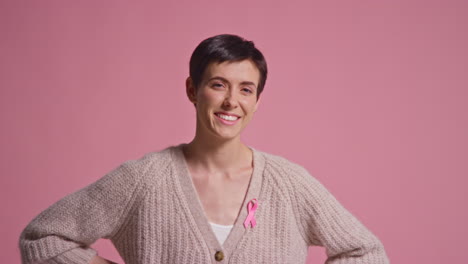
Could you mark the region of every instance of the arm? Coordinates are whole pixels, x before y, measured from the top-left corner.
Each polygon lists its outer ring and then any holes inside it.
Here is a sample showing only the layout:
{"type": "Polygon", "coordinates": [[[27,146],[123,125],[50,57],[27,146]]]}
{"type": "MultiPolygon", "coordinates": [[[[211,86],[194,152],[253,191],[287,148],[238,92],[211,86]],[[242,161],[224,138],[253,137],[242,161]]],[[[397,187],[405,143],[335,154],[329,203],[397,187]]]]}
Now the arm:
{"type": "Polygon", "coordinates": [[[96,251],[88,246],[100,238],[110,238],[117,232],[129,208],[137,186],[137,175],[135,161],[127,161],[94,183],[82,189],[63,198],[42,212],[28,224],[21,234],[19,244],[23,264],[37,263],[78,264],[90,263],[91,259],[96,256],[96,251]]]}
{"type": "Polygon", "coordinates": [[[327,258],[326,264],[387,264],[389,261],[382,244],[377,237],[368,230],[361,222],[342,206],[330,192],[319,182],[307,172],[304,168],[298,166],[292,170],[296,176],[293,185],[297,195],[293,198],[296,203],[296,212],[300,227],[304,232],[304,238],[309,245],[322,246],[326,248],[327,258]]]}
{"type": "Polygon", "coordinates": [[[98,256],[95,256],[94,258],[93,256],[93,260],[92,258],[90,264],[117,264],[117,263],[110,261],[106,259],[104,259],[98,256]]]}

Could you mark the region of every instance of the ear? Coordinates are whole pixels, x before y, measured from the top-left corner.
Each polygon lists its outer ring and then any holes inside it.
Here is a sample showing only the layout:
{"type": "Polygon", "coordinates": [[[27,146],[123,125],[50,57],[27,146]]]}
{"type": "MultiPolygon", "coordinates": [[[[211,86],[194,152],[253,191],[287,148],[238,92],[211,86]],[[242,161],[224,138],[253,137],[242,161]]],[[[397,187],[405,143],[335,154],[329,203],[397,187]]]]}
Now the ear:
{"type": "Polygon", "coordinates": [[[193,82],[192,78],[189,75],[186,80],[186,93],[189,100],[194,104],[196,104],[196,90],[194,85],[193,82]]]}
{"type": "Polygon", "coordinates": [[[256,112],[261,100],[261,98],[258,98],[257,102],[256,103],[254,108],[254,112],[256,112]]]}

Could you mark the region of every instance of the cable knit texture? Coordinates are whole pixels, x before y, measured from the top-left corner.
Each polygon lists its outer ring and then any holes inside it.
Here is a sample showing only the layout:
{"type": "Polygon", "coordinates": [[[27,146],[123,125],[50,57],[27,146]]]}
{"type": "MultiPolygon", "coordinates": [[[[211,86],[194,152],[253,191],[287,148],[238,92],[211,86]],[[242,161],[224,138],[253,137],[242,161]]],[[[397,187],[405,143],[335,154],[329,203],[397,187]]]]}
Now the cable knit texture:
{"type": "Polygon", "coordinates": [[[247,193],[238,217],[225,242],[220,245],[207,219],[188,170],[181,144],[156,152],[148,153],[139,159],[125,162],[94,183],[65,197],[42,212],[22,231],[19,243],[23,264],[37,263],[78,264],[88,263],[98,253],[89,246],[100,238],[110,239],[127,264],[180,263],[230,263],[234,264],[259,263],[305,263],[308,246],[325,246],[328,257],[326,264],[384,264],[389,262],[382,244],[377,237],[373,234],[335,199],[323,186],[302,167],[283,158],[251,148],[254,154],[254,169],[247,193]],[[242,225],[247,215],[247,202],[254,198],[258,199],[258,208],[255,214],[257,226],[246,228],[242,225]]]}

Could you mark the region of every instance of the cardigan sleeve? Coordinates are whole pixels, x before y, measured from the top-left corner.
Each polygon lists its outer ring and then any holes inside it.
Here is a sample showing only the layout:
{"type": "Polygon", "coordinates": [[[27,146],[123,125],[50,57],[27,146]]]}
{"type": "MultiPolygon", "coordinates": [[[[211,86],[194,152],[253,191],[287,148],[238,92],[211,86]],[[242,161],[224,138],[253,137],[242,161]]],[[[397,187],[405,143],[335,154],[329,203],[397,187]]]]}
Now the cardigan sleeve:
{"type": "Polygon", "coordinates": [[[334,196],[316,179],[309,174],[306,169],[298,165],[293,165],[292,172],[295,176],[292,184],[297,194],[293,198],[296,202],[296,213],[300,226],[303,230],[304,238],[309,246],[320,246],[325,247],[327,256],[326,264],[387,264],[389,261],[381,241],[370,231],[354,216],[340,204],[334,196]]]}
{"type": "Polygon", "coordinates": [[[92,184],[84,188],[66,196],[42,212],[30,222],[20,235],[19,244],[23,264],[41,263],[76,264],[88,263],[98,253],[89,246],[100,238],[108,238],[113,236],[118,230],[124,219],[124,215],[129,211],[129,205],[136,190],[138,173],[134,170],[135,161],[131,160],[122,164],[92,184]]]}

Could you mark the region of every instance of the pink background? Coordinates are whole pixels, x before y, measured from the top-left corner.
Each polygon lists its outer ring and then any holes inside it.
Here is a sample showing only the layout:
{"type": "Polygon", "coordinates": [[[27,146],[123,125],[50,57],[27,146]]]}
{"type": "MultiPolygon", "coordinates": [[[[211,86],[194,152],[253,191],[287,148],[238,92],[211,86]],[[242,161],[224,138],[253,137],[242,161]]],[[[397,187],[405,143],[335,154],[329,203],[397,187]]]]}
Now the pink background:
{"type": "MultiPolygon", "coordinates": [[[[259,110],[243,136],[246,143],[260,150],[283,156],[304,166],[317,178],[353,213],[383,241],[392,263],[468,263],[467,193],[468,175],[468,5],[466,1],[329,1],[323,3],[308,1],[166,1],[123,2],[114,1],[0,1],[0,89],[1,146],[0,155],[1,190],[0,263],[19,263],[18,236],[31,219],[58,199],[93,182],[125,160],[139,158],[145,153],[192,140],[195,117],[193,107],[185,97],[184,88],[190,54],[201,40],[219,33],[238,34],[254,41],[267,58],[270,73],[259,110]]],[[[116,261],[122,261],[109,242],[102,240],[94,245],[102,255],[116,261]]],[[[308,263],[324,263],[324,249],[311,249],[308,263]]]]}

